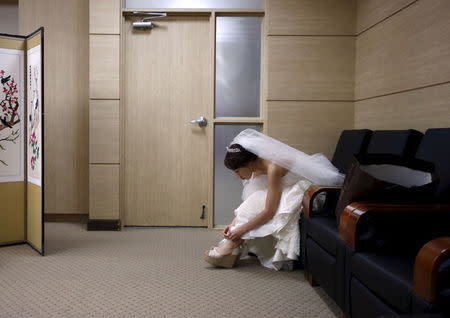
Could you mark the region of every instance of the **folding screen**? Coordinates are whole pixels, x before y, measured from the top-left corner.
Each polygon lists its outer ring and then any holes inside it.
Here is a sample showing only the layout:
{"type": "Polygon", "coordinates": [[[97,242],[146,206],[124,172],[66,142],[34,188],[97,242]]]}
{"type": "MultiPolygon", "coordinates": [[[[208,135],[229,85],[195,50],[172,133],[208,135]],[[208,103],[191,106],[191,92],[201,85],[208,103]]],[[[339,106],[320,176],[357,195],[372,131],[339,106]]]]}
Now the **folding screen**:
{"type": "Polygon", "coordinates": [[[43,27],[27,36],[0,34],[0,160],[0,245],[7,245],[21,243],[27,243],[43,255],[44,251],[43,203],[43,131],[43,27]]]}

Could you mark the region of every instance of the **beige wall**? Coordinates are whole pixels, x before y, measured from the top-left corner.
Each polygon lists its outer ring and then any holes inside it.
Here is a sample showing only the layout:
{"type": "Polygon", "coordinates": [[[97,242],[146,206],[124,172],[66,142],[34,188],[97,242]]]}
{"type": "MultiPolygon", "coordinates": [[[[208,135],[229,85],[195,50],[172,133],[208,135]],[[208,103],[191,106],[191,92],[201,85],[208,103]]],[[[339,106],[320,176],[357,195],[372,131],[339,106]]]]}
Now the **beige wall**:
{"type": "Polygon", "coordinates": [[[19,34],[18,17],[18,0],[0,0],[0,33],[15,34],[19,34]]]}
{"type": "Polygon", "coordinates": [[[308,153],[322,152],[330,158],[342,129],[353,129],[354,107],[354,63],[355,39],[356,2],[352,0],[338,1],[295,0],[266,0],[266,26],[267,30],[266,53],[267,86],[265,99],[267,103],[267,130],[268,134],[308,153]]]}
{"type": "MultiPolygon", "coordinates": [[[[450,50],[450,14],[450,2],[446,0],[357,0],[334,1],[300,0],[267,0],[266,17],[264,96],[268,134],[308,153],[322,152],[331,157],[339,134],[344,129],[355,128],[389,129],[441,127],[449,126],[450,50]]],[[[46,191],[46,213],[87,213],[89,208],[89,166],[93,173],[110,173],[103,170],[116,171],[119,163],[117,144],[112,144],[106,139],[110,132],[119,137],[117,121],[120,111],[118,84],[118,68],[113,69],[105,64],[91,73],[91,121],[114,118],[114,123],[93,130],[89,140],[88,128],[89,122],[89,36],[90,32],[92,58],[105,62],[119,59],[119,1],[97,0],[19,0],[19,32],[25,35],[40,26],[45,26],[45,53],[46,159],[45,171],[46,191]],[[103,50],[112,47],[110,59],[103,59],[103,50]],[[93,150],[107,149],[103,151],[93,151],[89,162],[89,143],[93,150]]],[[[97,216],[116,218],[116,208],[110,217],[104,208],[97,216]]],[[[112,197],[118,190],[114,189],[102,196],[112,197]]],[[[99,206],[92,197],[91,206],[99,206]]]]}
{"type": "Polygon", "coordinates": [[[355,71],[355,128],[396,129],[414,128],[422,131],[434,127],[450,127],[450,0],[403,0],[399,1],[379,0],[359,0],[357,8],[357,29],[355,71]]]}
{"type": "Polygon", "coordinates": [[[45,59],[44,64],[45,136],[45,213],[84,214],[88,213],[88,157],[89,151],[88,122],[88,52],[89,4],[88,0],[19,0],[19,28],[21,34],[28,34],[41,26],[45,27],[44,36],[45,59]]]}
{"type": "Polygon", "coordinates": [[[119,219],[119,195],[120,131],[120,28],[121,0],[89,0],[89,51],[90,67],[89,71],[90,127],[89,142],[90,146],[89,165],[90,176],[89,183],[89,220],[106,219],[115,220],[119,219]]]}

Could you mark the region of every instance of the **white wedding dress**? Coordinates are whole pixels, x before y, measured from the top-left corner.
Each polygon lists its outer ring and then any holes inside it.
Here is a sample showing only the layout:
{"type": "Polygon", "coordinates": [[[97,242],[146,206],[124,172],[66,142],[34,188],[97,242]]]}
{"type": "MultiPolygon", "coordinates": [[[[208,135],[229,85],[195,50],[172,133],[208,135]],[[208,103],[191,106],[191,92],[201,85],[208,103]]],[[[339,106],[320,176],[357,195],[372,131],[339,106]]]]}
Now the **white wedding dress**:
{"type": "MultiPolygon", "coordinates": [[[[257,255],[262,265],[268,268],[280,270],[285,262],[298,259],[300,247],[299,222],[302,199],[304,193],[312,183],[308,180],[289,171],[282,179],[282,194],[278,208],[274,216],[271,220],[259,227],[246,233],[241,238],[245,240],[246,252],[251,252],[257,255]]],[[[260,213],[265,207],[267,192],[268,188],[266,175],[254,176],[249,180],[244,181],[244,187],[242,197],[243,202],[235,211],[235,223],[232,229],[246,223],[260,213]]]]}

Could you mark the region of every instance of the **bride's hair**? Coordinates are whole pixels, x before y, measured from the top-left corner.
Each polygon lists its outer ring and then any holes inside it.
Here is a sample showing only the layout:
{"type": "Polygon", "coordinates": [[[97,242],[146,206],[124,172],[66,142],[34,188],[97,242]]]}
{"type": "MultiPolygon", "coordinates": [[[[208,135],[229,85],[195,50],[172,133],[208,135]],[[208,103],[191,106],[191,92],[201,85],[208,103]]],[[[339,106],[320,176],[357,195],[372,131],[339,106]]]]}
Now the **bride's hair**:
{"type": "Polygon", "coordinates": [[[256,160],[259,157],[253,153],[246,150],[245,148],[238,144],[233,144],[227,147],[227,152],[224,161],[225,166],[229,169],[234,170],[240,168],[245,167],[251,162],[256,160]]]}

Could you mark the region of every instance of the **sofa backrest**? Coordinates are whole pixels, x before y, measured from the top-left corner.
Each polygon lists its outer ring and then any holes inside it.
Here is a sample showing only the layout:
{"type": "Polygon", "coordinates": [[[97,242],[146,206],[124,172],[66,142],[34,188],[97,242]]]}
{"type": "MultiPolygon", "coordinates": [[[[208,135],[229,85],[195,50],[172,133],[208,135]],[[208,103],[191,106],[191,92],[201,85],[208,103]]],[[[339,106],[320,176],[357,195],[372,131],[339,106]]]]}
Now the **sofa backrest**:
{"type": "Polygon", "coordinates": [[[423,134],[416,130],[411,129],[407,130],[374,130],[368,146],[367,153],[370,154],[391,154],[401,156],[405,158],[413,158],[420,144],[423,134]]]}
{"type": "Polygon", "coordinates": [[[369,143],[370,138],[372,134],[372,131],[367,129],[363,129],[359,130],[346,130],[342,131],[333,156],[332,161],[333,165],[337,167],[341,173],[346,174],[351,165],[354,155],[359,154],[365,152],[369,143]]]}
{"type": "Polygon", "coordinates": [[[429,129],[426,131],[418,150],[416,154],[416,158],[432,162],[435,166],[436,172],[438,178],[437,201],[441,203],[450,203],[450,128],[438,128],[434,129],[429,129]]]}

